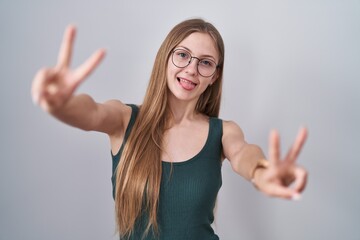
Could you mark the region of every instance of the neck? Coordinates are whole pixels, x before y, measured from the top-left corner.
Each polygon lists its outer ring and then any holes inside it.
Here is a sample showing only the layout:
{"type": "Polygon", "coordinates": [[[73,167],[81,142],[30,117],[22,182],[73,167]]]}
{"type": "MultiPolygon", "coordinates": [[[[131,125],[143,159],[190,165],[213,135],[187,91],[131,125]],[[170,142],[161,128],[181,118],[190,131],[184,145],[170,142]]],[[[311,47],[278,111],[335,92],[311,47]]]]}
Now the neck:
{"type": "Polygon", "coordinates": [[[182,101],[174,98],[170,98],[169,101],[169,106],[171,114],[171,122],[173,122],[173,124],[177,124],[187,120],[192,120],[199,116],[199,114],[195,109],[197,101],[182,101]]]}

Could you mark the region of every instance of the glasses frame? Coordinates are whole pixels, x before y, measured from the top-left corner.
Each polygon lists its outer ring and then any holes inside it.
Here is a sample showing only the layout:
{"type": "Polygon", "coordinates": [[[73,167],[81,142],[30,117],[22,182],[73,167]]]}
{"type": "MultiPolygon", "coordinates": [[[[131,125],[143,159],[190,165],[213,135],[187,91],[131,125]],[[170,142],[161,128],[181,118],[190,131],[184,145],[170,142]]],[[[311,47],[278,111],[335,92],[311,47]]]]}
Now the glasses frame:
{"type": "Polygon", "coordinates": [[[197,67],[197,71],[199,74],[200,75],[204,77],[210,77],[214,75],[219,67],[219,64],[216,64],[216,62],[210,59],[206,58],[201,59],[197,57],[192,56],[190,52],[184,49],[178,48],[173,50],[172,50],[171,54],[171,58],[173,65],[179,68],[185,68],[190,65],[193,59],[197,59],[198,60],[197,67]],[[210,75],[206,76],[200,73],[199,68],[199,63],[205,59],[209,61],[212,61],[216,66],[213,73],[210,75]],[[179,50],[181,50],[188,53],[190,57],[190,59],[188,63],[184,66],[182,67],[175,64],[174,59],[174,53],[179,50]]]}

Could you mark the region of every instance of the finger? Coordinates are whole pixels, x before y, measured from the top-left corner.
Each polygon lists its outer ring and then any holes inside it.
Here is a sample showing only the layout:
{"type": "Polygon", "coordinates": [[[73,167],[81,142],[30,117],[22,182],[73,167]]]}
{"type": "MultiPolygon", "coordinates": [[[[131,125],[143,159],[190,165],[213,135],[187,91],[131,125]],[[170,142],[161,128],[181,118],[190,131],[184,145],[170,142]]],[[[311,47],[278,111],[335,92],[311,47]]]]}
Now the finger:
{"type": "Polygon", "coordinates": [[[42,92],[41,98],[39,102],[40,107],[47,112],[51,113],[53,110],[54,109],[59,105],[60,101],[58,97],[54,94],[50,93],[47,89],[42,92]]]}
{"type": "Polygon", "coordinates": [[[69,95],[67,91],[61,88],[56,84],[50,82],[43,90],[40,97],[39,104],[45,111],[51,112],[55,109],[62,105],[66,100],[68,95],[69,95]]]}
{"type": "Polygon", "coordinates": [[[289,188],[279,185],[273,185],[272,188],[266,193],[270,196],[283,198],[288,199],[293,199],[296,194],[297,196],[297,194],[293,189],[289,188]]]}
{"type": "Polygon", "coordinates": [[[299,131],[295,141],[293,145],[290,149],[285,159],[285,160],[293,163],[294,162],[295,162],[306,140],[307,136],[307,130],[305,127],[301,127],[299,131]]]}
{"type": "Polygon", "coordinates": [[[35,76],[34,80],[33,80],[31,92],[32,96],[32,99],[35,104],[39,104],[39,102],[42,96],[42,92],[45,91],[46,87],[48,84],[48,82],[54,77],[52,77],[55,73],[56,72],[52,69],[48,69],[44,68],[44,69],[39,70],[35,76]]]}
{"type": "Polygon", "coordinates": [[[294,190],[299,193],[300,193],[305,189],[307,181],[307,172],[303,169],[298,167],[295,171],[294,174],[295,175],[294,190]]]}
{"type": "Polygon", "coordinates": [[[269,137],[269,160],[270,164],[274,164],[277,165],[280,161],[280,142],[279,135],[277,131],[278,130],[272,130],[269,137]]]}
{"type": "Polygon", "coordinates": [[[65,68],[69,67],[71,60],[72,53],[73,49],[74,40],[75,38],[76,30],[75,26],[71,25],[69,25],[66,29],[64,34],[62,43],[60,49],[58,57],[58,62],[57,66],[60,68],[65,68]]]}
{"type": "Polygon", "coordinates": [[[73,87],[75,88],[91,74],[100,63],[104,57],[105,55],[105,50],[103,49],[101,49],[97,51],[89,58],[79,67],[75,70],[74,75],[74,83],[73,87]]]}
{"type": "Polygon", "coordinates": [[[48,70],[44,69],[40,69],[36,74],[32,83],[31,92],[32,99],[34,103],[35,104],[39,104],[40,95],[41,87],[45,78],[46,72],[48,70]]]}

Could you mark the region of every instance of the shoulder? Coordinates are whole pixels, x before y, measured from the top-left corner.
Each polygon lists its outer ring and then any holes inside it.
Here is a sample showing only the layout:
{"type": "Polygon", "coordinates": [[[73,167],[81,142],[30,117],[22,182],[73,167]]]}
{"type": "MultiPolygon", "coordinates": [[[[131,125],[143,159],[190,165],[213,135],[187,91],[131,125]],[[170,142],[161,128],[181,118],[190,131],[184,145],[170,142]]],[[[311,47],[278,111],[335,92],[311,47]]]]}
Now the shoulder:
{"type": "Polygon", "coordinates": [[[123,134],[130,119],[132,112],[132,106],[130,105],[125,104],[118,100],[112,99],[114,100],[109,100],[103,103],[102,105],[104,110],[102,110],[108,113],[109,114],[105,114],[110,118],[107,122],[113,122],[117,123],[117,127],[107,134],[115,136],[123,134]]]}
{"type": "Polygon", "coordinates": [[[120,126],[114,131],[110,134],[109,135],[111,146],[112,151],[113,155],[114,155],[119,152],[121,146],[126,134],[127,130],[131,128],[134,123],[139,108],[137,105],[131,104],[124,104],[117,100],[111,100],[104,103],[112,107],[118,112],[117,117],[117,121],[119,121],[120,126]]]}
{"type": "Polygon", "coordinates": [[[229,159],[244,146],[245,140],[243,132],[239,125],[237,124],[233,121],[223,121],[223,132],[222,141],[223,149],[225,157],[229,159]]]}
{"type": "Polygon", "coordinates": [[[230,120],[226,120],[219,118],[215,117],[211,117],[211,119],[219,124],[221,124],[222,130],[223,140],[228,137],[234,136],[234,135],[239,137],[239,136],[243,138],[243,132],[239,126],[236,122],[230,120]]]}
{"type": "Polygon", "coordinates": [[[239,135],[243,137],[243,132],[237,123],[233,122],[235,121],[222,120],[223,126],[223,138],[226,137],[228,137],[232,135],[239,135]]]}
{"type": "Polygon", "coordinates": [[[123,103],[119,100],[115,99],[110,99],[102,104],[108,108],[110,108],[116,110],[116,111],[124,114],[129,113],[131,113],[131,107],[128,105],[123,103]]]}

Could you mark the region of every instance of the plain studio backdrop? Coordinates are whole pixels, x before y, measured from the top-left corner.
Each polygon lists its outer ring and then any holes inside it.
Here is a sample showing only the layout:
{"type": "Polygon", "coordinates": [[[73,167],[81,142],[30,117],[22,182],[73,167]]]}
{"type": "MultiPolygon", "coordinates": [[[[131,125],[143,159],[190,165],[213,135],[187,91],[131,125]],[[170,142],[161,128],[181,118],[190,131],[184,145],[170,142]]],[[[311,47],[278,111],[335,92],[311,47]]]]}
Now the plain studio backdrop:
{"type": "Polygon", "coordinates": [[[268,134],[273,127],[280,130],[283,154],[292,143],[300,126],[305,124],[309,129],[309,138],[298,160],[309,172],[309,183],[301,201],[295,202],[270,198],[258,192],[251,184],[235,174],[226,160],[223,165],[223,184],[218,197],[214,228],[222,240],[248,239],[253,240],[320,240],[360,240],[360,190],[359,128],[360,115],[360,0],[323,0],[273,1],[258,0],[190,1],[116,1],[112,0],[90,1],[0,0],[0,79],[1,135],[0,154],[0,239],[63,240],[110,240],[115,239],[114,203],[112,198],[110,145],[106,135],[94,132],[85,132],[65,125],[52,118],[32,104],[30,93],[31,82],[38,69],[55,64],[63,32],[67,24],[74,23],[78,28],[72,66],[77,66],[95,50],[102,47],[107,48],[107,56],[101,65],[77,91],[91,94],[99,102],[115,98],[127,103],[141,104],[157,50],[170,29],[179,22],[192,17],[201,17],[213,23],[223,35],[226,48],[223,97],[220,118],[234,120],[241,126],[249,142],[259,144],[267,155],[268,134]]]}

